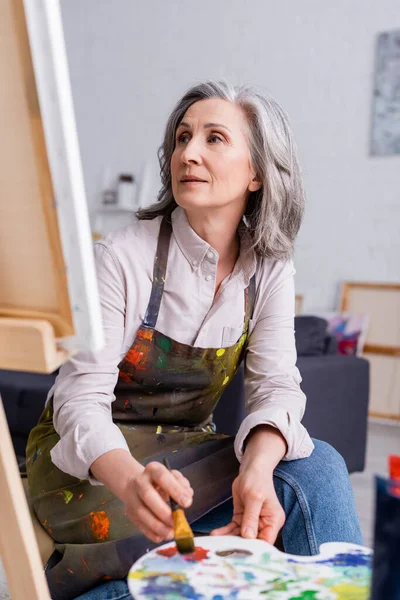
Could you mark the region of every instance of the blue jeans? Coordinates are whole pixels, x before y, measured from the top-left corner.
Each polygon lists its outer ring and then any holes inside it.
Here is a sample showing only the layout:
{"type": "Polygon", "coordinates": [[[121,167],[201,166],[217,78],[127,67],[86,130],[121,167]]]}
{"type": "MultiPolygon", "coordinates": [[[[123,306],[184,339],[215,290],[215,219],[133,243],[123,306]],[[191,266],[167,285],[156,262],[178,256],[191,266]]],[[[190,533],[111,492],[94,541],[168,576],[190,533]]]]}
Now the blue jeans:
{"type": "MultiPolygon", "coordinates": [[[[343,459],[334,448],[322,441],[314,440],[315,450],[309,458],[286,462],[281,460],[274,472],[274,483],[277,495],[286,515],[286,520],[282,533],[283,545],[287,553],[298,555],[318,555],[320,544],[327,542],[341,541],[362,545],[362,537],[347,469],[343,459]]],[[[80,596],[78,600],[127,600],[131,598],[126,582],[122,580],[108,582],[80,596]]],[[[232,500],[219,507],[192,524],[194,532],[207,533],[230,522],[233,512],[232,500]]]]}

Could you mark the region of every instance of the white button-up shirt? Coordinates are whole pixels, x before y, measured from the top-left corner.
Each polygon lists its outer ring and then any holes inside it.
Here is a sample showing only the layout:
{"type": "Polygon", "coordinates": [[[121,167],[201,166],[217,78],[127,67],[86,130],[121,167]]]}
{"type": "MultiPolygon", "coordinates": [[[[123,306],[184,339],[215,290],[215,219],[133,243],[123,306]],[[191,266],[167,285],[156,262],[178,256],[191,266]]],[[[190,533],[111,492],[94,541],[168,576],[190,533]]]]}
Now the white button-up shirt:
{"type": "MultiPolygon", "coordinates": [[[[260,424],[269,424],[278,429],[286,440],[288,449],[284,461],[310,456],[314,446],[301,421],[307,400],[300,388],[301,377],[297,368],[294,332],[294,270],[292,262],[260,258],[250,247],[245,225],[240,226],[240,255],[233,271],[222,283],[214,299],[218,253],[191,228],[183,209],[179,207],[172,214],[173,233],[171,237],[166,278],[156,329],[181,343],[202,347],[227,347],[236,343],[243,330],[244,290],[252,276],[256,272],[256,296],[245,361],[245,397],[247,414],[236,436],[235,450],[238,461],[242,459],[244,442],[251,429],[260,424]]],[[[88,478],[90,465],[105,452],[118,448],[129,450],[121,431],[113,422],[111,409],[118,375],[118,365],[130,348],[144,317],[150,296],[155,256],[161,217],[150,220],[135,220],[131,225],[111,233],[94,246],[106,342],[103,350],[96,353],[81,352],[63,365],[48,398],[53,397],[54,411],[54,426],[61,438],[51,452],[52,462],[63,471],[81,479],[88,478]]]]}

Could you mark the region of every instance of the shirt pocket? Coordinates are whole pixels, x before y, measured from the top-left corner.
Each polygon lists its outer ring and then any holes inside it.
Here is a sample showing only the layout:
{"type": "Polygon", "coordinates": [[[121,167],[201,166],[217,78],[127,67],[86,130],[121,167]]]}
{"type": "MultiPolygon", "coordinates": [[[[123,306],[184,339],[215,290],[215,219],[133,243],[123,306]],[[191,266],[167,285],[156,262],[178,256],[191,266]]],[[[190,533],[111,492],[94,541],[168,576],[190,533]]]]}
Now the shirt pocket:
{"type": "Polygon", "coordinates": [[[222,347],[228,347],[233,345],[237,343],[242,335],[243,329],[242,327],[224,327],[222,334],[222,347]]]}

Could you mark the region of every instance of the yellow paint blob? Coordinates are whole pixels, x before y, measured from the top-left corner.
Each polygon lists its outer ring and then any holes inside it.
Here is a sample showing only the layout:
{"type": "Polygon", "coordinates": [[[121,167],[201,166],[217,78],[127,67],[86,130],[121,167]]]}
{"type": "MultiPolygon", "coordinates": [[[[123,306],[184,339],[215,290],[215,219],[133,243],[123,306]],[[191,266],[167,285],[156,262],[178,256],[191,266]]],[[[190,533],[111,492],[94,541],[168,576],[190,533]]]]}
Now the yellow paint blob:
{"type": "Polygon", "coordinates": [[[332,592],[336,593],[338,600],[367,600],[369,597],[369,591],[368,586],[364,585],[360,586],[353,584],[348,584],[344,583],[336,586],[332,588],[332,592]]]}
{"type": "Polygon", "coordinates": [[[71,501],[73,497],[73,493],[71,491],[67,490],[63,490],[63,494],[66,505],[67,504],[71,501]]]}
{"type": "Polygon", "coordinates": [[[223,348],[221,348],[216,351],[217,358],[218,357],[220,357],[227,351],[223,348]]]}
{"type": "Polygon", "coordinates": [[[229,376],[226,376],[223,381],[222,385],[226,385],[229,381],[229,376]]]}
{"type": "MultiPolygon", "coordinates": [[[[128,573],[128,579],[136,579],[141,580],[146,579],[146,580],[161,574],[157,571],[153,572],[142,568],[142,569],[128,573]]],[[[182,582],[182,583],[186,582],[186,574],[180,573],[168,572],[168,577],[174,582],[182,582]]]]}

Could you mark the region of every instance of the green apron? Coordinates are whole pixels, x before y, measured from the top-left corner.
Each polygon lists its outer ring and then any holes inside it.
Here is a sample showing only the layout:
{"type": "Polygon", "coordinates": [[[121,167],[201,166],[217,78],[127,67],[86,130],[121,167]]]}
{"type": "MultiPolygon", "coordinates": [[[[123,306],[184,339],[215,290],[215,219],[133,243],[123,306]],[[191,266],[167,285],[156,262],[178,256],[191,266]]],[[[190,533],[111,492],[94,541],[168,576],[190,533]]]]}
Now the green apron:
{"type": "MultiPolygon", "coordinates": [[[[233,450],[233,438],[215,432],[212,414],[225,387],[230,382],[243,358],[255,296],[255,281],[254,276],[245,292],[245,308],[243,332],[236,344],[228,348],[200,348],[177,342],[155,329],[165,281],[170,240],[172,229],[169,217],[164,217],[161,223],[155,260],[151,295],[144,320],[129,351],[119,365],[119,377],[114,391],[116,398],[113,404],[113,419],[123,434],[133,456],[142,464],[168,457],[171,468],[180,470],[190,481],[195,493],[193,505],[186,512],[189,522],[193,522],[232,496],[231,486],[238,473],[238,463],[233,450]]],[[[27,448],[27,471],[32,502],[39,521],[56,542],[56,550],[46,567],[46,574],[53,600],[69,600],[106,580],[124,578],[135,560],[157,545],[149,541],[125,515],[123,503],[104,486],[92,486],[88,480],[80,480],[59,470],[51,461],[50,452],[60,439],[53,426],[53,404],[50,398],[37,426],[30,433],[27,448]]]]}

